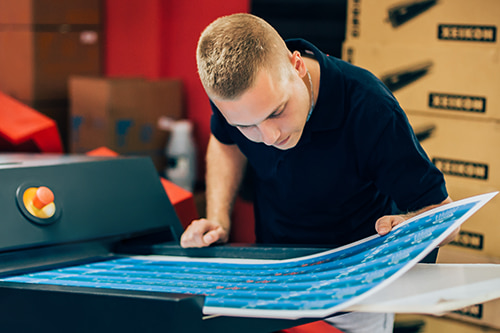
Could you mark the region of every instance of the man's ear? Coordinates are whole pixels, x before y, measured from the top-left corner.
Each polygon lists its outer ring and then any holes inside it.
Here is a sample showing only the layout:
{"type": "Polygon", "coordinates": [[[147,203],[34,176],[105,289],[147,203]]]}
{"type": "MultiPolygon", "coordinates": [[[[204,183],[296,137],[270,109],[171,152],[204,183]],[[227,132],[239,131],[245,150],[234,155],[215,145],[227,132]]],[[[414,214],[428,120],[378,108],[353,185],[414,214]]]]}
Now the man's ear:
{"type": "Polygon", "coordinates": [[[293,68],[295,69],[301,78],[305,76],[307,72],[307,69],[299,51],[294,51],[291,56],[291,60],[293,68]]]}

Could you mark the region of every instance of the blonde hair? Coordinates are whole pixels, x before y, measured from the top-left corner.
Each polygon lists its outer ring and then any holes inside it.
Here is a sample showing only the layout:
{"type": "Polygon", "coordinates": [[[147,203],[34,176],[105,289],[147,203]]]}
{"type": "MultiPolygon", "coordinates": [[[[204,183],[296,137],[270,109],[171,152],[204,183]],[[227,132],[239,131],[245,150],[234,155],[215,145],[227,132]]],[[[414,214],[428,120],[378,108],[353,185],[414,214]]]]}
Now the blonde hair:
{"type": "Polygon", "coordinates": [[[234,14],[219,18],[209,25],[201,34],[197,48],[197,60],[198,72],[202,83],[209,96],[225,99],[235,99],[253,85],[257,72],[263,68],[276,70],[281,74],[289,68],[283,65],[291,63],[284,61],[290,53],[287,48],[285,43],[275,29],[264,20],[250,14],[234,14]]]}

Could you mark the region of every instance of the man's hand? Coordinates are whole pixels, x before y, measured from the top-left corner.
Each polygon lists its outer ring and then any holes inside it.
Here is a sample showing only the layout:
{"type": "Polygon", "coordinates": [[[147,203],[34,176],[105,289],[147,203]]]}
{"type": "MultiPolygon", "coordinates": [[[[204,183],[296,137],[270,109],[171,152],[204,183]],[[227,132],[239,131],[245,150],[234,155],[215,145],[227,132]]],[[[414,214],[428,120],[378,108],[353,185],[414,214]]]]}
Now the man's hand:
{"type": "Polygon", "coordinates": [[[375,228],[378,234],[382,236],[385,235],[391,231],[393,227],[405,221],[408,217],[404,215],[388,215],[380,218],[376,221],[375,228]]]}
{"type": "MultiPolygon", "coordinates": [[[[433,208],[452,202],[451,198],[447,197],[444,201],[439,204],[426,207],[416,212],[412,213],[405,214],[399,215],[390,215],[384,216],[380,218],[376,221],[375,228],[378,234],[382,236],[390,232],[392,228],[410,218],[433,208]]],[[[460,227],[459,227],[451,233],[443,242],[439,244],[439,247],[443,246],[449,243],[454,240],[460,231],[460,227]]]]}
{"type": "Polygon", "coordinates": [[[182,247],[206,247],[216,242],[224,243],[227,242],[229,236],[227,231],[217,222],[205,219],[200,219],[194,221],[188,226],[183,234],[182,234],[180,243],[182,247]]]}
{"type": "Polygon", "coordinates": [[[237,194],[238,189],[242,179],[247,160],[237,145],[227,145],[220,142],[211,134],[207,149],[206,162],[206,218],[195,220],[187,227],[181,238],[180,243],[182,247],[206,247],[217,242],[224,243],[228,241],[229,237],[229,231],[231,227],[231,216],[232,206],[237,194]]]}

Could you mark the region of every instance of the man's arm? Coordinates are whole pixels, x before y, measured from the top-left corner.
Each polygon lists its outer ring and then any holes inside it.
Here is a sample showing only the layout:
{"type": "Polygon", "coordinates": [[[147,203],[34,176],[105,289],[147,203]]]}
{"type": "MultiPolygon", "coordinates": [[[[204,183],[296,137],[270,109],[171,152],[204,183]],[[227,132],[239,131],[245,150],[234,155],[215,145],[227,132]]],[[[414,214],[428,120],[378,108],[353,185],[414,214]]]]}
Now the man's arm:
{"type": "MultiPolygon", "coordinates": [[[[452,198],[448,197],[443,201],[436,205],[431,205],[423,208],[415,212],[399,215],[390,215],[384,216],[380,218],[376,221],[375,228],[378,234],[384,235],[391,231],[393,227],[412,217],[429,210],[440,206],[452,202],[452,198]]],[[[441,246],[445,245],[452,241],[457,235],[460,229],[458,227],[452,234],[443,241],[440,245],[441,246]]]]}
{"type": "Polygon", "coordinates": [[[220,142],[211,134],[207,150],[206,163],[207,170],[206,173],[206,187],[207,215],[206,219],[201,219],[193,221],[184,232],[181,238],[181,246],[186,247],[204,247],[216,242],[227,242],[229,235],[231,222],[230,215],[235,198],[242,179],[243,173],[247,160],[236,145],[226,145],[220,142]]]}

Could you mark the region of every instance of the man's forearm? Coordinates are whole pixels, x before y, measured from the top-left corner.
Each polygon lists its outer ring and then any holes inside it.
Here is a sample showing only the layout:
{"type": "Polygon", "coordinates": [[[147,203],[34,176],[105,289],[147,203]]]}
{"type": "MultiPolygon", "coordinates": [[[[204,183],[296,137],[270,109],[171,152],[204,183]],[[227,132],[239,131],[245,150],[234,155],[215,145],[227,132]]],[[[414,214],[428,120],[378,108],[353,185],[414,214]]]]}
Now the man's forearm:
{"type": "Polygon", "coordinates": [[[230,216],[235,198],[242,179],[243,171],[246,165],[246,159],[239,149],[236,145],[226,145],[219,142],[215,137],[211,136],[208,147],[207,152],[206,193],[207,207],[207,219],[211,220],[218,221],[225,230],[229,233],[230,225],[230,216]]]}

